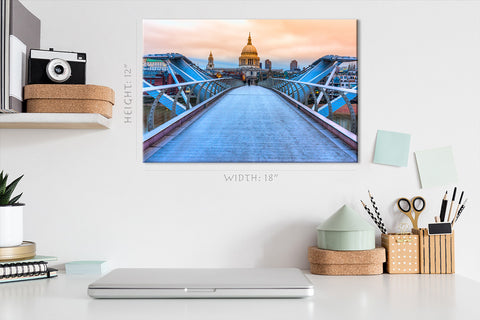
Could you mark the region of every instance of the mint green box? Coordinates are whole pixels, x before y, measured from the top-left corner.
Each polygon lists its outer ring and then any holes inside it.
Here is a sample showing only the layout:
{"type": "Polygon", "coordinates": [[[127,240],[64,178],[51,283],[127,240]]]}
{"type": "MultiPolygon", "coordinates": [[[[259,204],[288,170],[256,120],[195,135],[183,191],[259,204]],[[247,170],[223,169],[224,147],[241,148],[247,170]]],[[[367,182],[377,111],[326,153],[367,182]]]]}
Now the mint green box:
{"type": "Polygon", "coordinates": [[[317,245],[319,249],[346,251],[365,250],[375,249],[375,229],[370,224],[360,217],[360,215],[351,208],[345,205],[344,205],[322,224],[317,227],[317,245]]]}

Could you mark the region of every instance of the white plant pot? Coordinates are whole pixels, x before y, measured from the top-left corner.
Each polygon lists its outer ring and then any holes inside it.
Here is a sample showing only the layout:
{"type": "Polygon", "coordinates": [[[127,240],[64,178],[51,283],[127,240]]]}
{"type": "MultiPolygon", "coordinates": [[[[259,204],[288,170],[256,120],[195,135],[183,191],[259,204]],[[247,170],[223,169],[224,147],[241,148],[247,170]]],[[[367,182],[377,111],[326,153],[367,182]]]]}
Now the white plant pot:
{"type": "Polygon", "coordinates": [[[0,247],[8,247],[21,245],[23,241],[23,205],[19,206],[0,206],[0,247]]]}

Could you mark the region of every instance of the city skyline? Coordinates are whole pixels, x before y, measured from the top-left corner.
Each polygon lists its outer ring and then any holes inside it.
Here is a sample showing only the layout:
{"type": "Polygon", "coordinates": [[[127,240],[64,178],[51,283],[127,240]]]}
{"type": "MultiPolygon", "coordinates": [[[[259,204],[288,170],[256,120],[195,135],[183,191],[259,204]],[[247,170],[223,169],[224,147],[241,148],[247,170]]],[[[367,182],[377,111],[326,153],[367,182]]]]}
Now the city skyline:
{"type": "Polygon", "coordinates": [[[177,52],[184,55],[202,68],[206,67],[208,56],[211,50],[216,68],[233,68],[238,67],[238,59],[242,49],[246,44],[250,32],[253,44],[257,49],[262,65],[267,58],[272,62],[272,68],[288,70],[292,60],[297,60],[299,68],[305,67],[324,55],[330,54],[346,56],[357,56],[357,27],[356,20],[144,20],[144,54],[177,52]]]}

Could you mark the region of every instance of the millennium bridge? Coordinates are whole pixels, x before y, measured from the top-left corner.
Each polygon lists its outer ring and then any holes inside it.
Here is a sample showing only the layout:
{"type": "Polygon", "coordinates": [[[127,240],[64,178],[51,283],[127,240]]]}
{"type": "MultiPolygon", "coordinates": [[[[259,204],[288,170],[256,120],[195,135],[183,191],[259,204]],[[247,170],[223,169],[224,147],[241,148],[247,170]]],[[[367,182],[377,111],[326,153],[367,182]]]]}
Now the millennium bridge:
{"type": "MultiPolygon", "coordinates": [[[[179,53],[148,55],[144,57],[150,61],[160,61],[173,80],[172,84],[156,86],[143,79],[143,93],[153,101],[147,116],[143,139],[144,161],[151,162],[357,162],[357,118],[351,101],[357,97],[357,87],[347,88],[330,85],[338,65],[343,62],[356,61],[356,57],[347,57],[328,55],[317,60],[294,77],[290,79],[270,77],[256,85],[247,86],[242,81],[227,77],[216,79],[179,53]],[[351,130],[347,130],[331,120],[333,113],[343,107],[347,108],[350,118],[351,130]],[[166,108],[170,114],[170,120],[157,125],[155,117],[157,108],[166,108]]],[[[156,72],[155,67],[149,67],[146,72],[156,72]]]]}

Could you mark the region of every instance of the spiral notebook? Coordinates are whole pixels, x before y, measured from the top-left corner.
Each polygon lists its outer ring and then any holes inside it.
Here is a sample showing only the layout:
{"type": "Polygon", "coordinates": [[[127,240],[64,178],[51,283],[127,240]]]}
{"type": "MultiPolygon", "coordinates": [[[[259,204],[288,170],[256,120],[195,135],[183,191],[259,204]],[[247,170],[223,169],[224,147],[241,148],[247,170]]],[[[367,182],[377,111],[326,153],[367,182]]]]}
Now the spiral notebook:
{"type": "Polygon", "coordinates": [[[17,281],[38,279],[45,278],[49,278],[57,276],[57,270],[53,268],[48,268],[48,261],[56,260],[56,257],[46,256],[37,256],[33,258],[28,260],[13,261],[5,262],[0,262],[0,283],[7,282],[17,281]]]}

